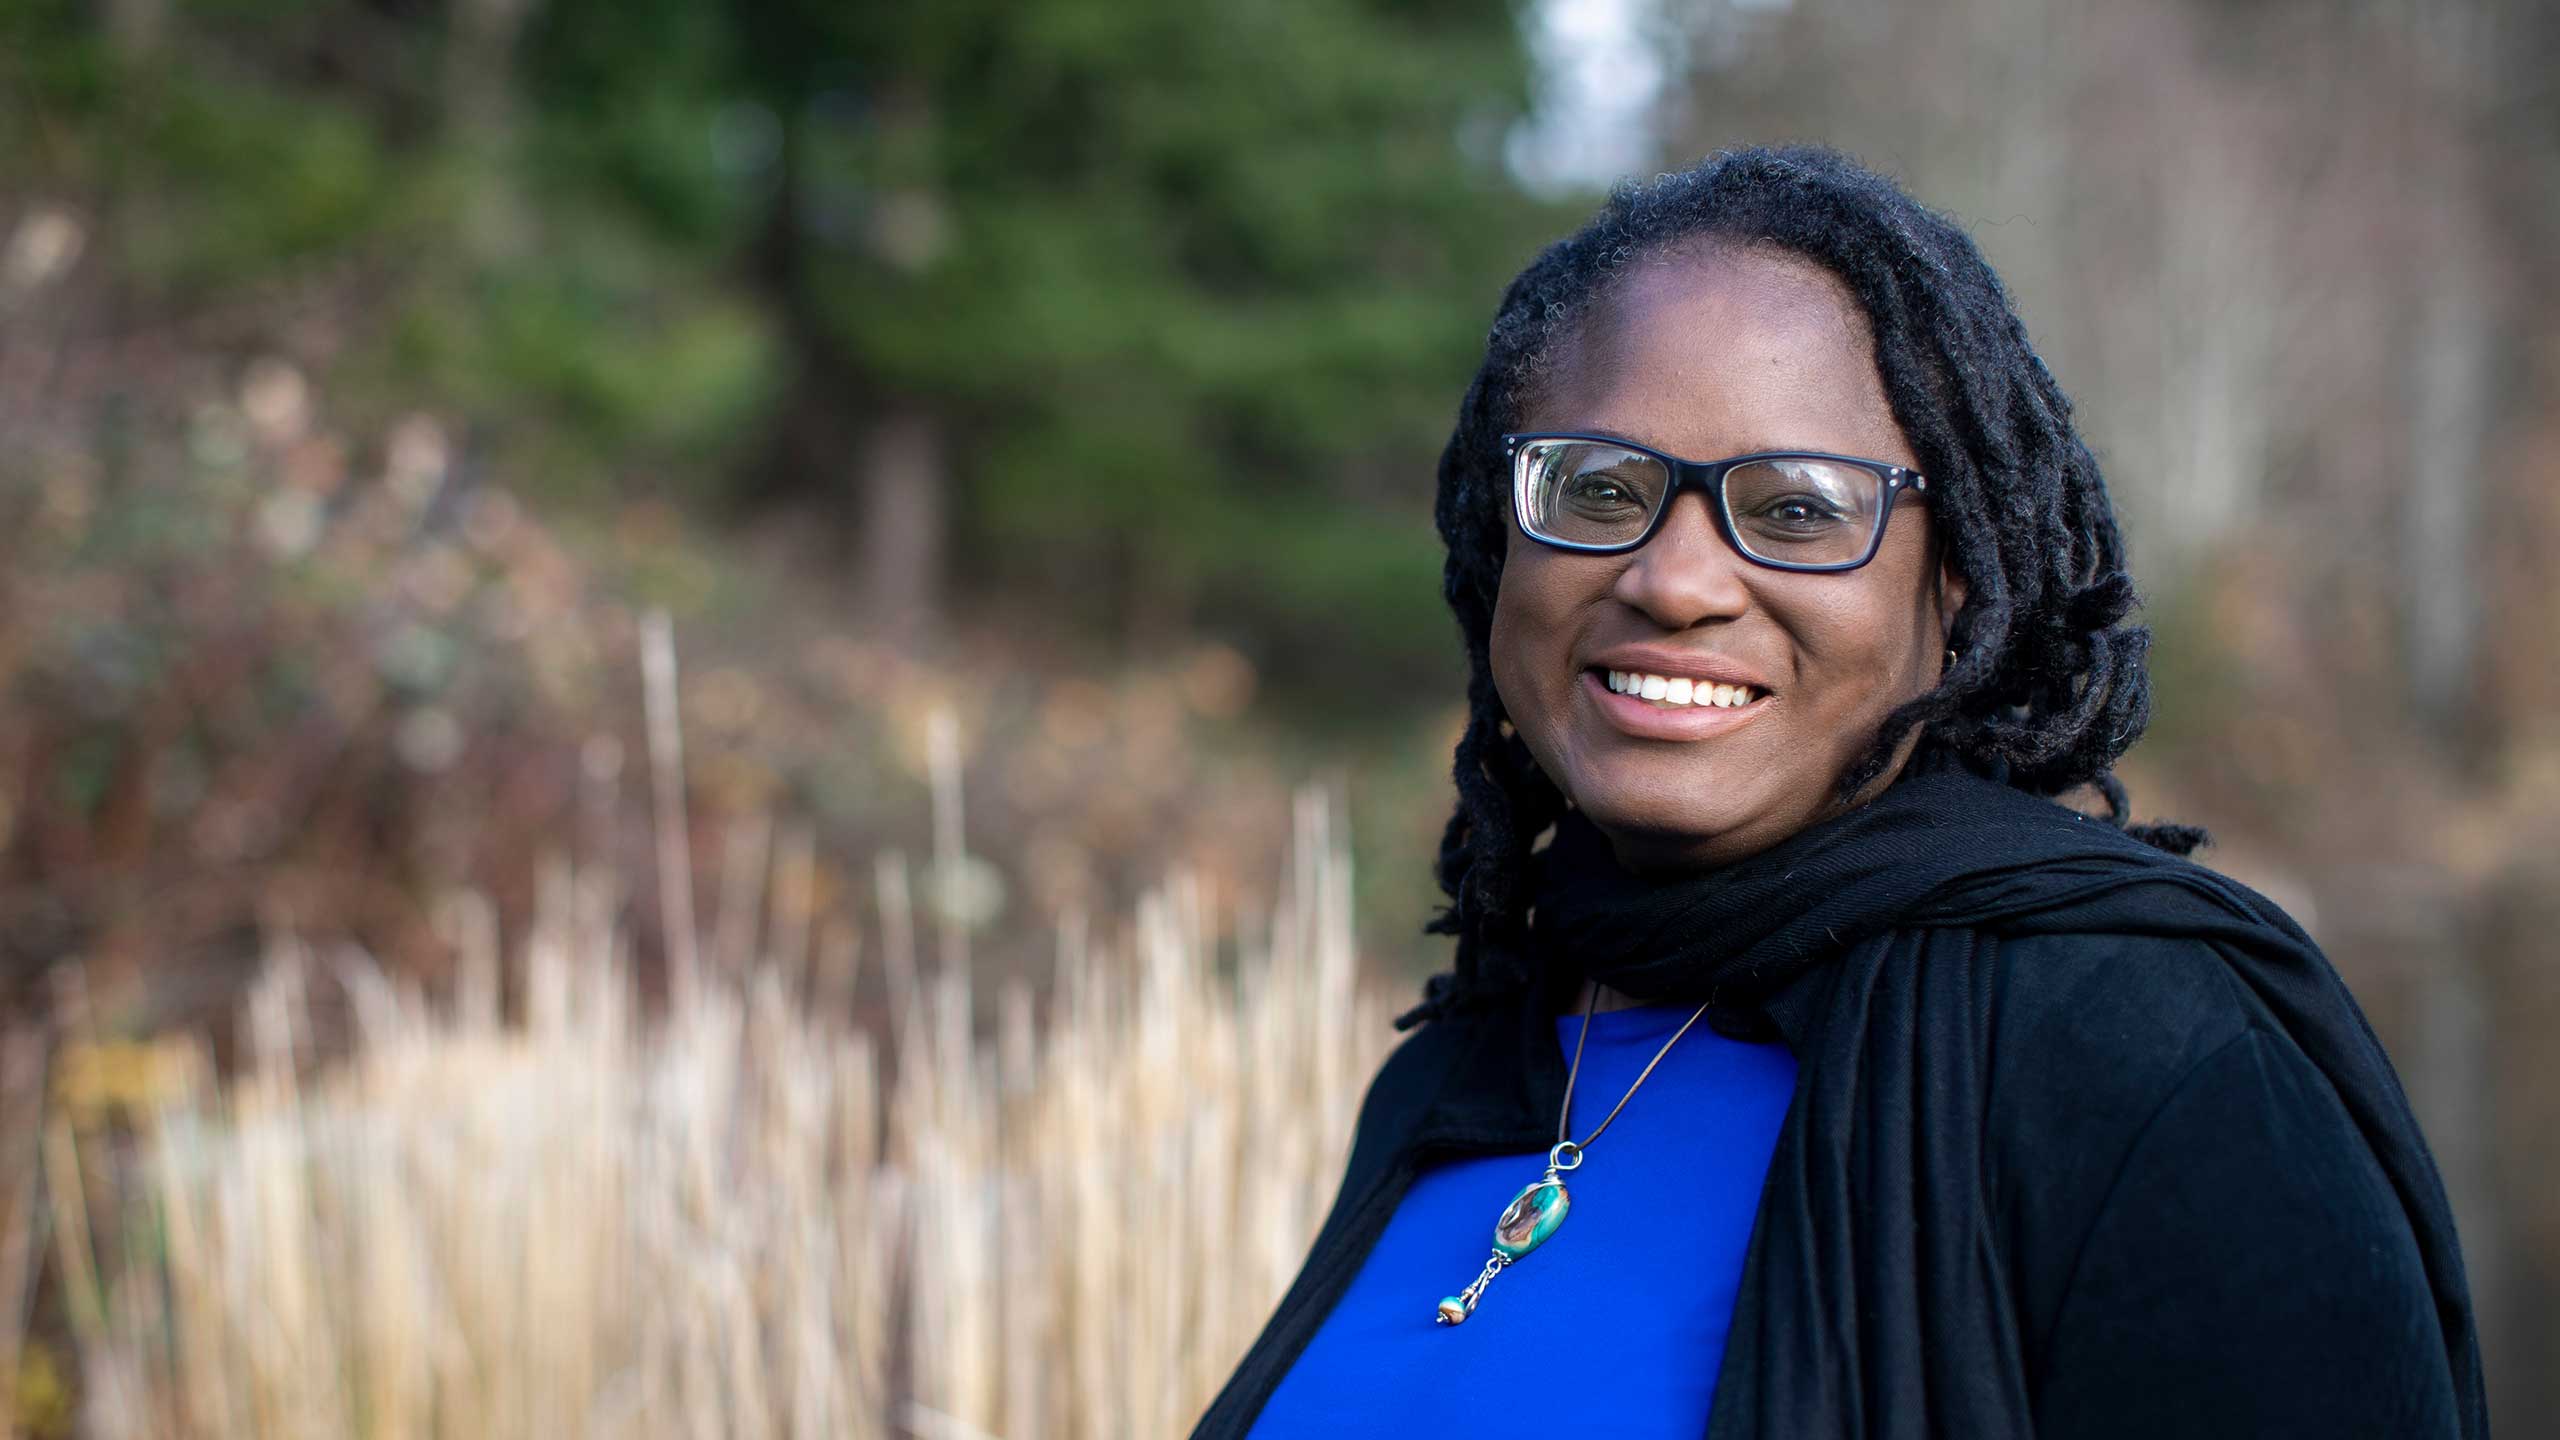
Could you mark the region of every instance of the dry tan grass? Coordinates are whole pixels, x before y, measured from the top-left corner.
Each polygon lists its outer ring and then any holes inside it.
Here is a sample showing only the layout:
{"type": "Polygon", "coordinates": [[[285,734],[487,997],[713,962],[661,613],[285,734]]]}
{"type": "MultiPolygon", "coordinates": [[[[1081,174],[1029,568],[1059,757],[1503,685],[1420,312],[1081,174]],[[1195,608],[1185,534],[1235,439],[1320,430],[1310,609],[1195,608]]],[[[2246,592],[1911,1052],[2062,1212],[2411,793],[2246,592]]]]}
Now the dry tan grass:
{"type": "Polygon", "coordinates": [[[537,921],[503,961],[485,906],[459,901],[445,925],[462,961],[454,995],[434,999],[387,980],[359,954],[315,957],[282,943],[244,1014],[244,1063],[226,1085],[178,1054],[129,1152],[106,1154],[55,1108],[43,1166],[52,1253],[79,1342],[84,1432],[112,1436],[296,1437],[869,1436],[1133,1437],[1183,1434],[1293,1276],[1336,1182],[1358,1098],[1393,1032],[1355,965],[1347,860],[1321,800],[1307,796],[1276,913],[1241,924],[1231,972],[1210,940],[1213,898],[1176,876],[1108,943],[1063,923],[1045,1006],[1017,979],[981,1007],[958,928],[920,965],[903,863],[883,861],[876,962],[894,1033],[876,1039],[843,1020],[857,958],[849,936],[808,937],[789,920],[806,842],[757,834],[691,979],[655,1014],[636,998],[615,877],[553,864],[540,879],[537,921]],[[313,996],[343,989],[355,1019],[350,1053],[321,1065],[309,1055],[313,996]]]}

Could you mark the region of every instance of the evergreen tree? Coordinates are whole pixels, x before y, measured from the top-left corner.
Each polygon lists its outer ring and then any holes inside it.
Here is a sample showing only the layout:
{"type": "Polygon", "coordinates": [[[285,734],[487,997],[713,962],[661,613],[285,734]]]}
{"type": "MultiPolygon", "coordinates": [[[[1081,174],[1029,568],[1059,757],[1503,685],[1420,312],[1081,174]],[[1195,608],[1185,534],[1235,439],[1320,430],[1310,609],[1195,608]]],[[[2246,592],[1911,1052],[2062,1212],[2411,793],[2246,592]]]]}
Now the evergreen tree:
{"type": "Polygon", "coordinates": [[[1429,532],[1421,520],[1431,455],[1479,335],[1484,304],[1540,226],[1499,166],[1500,136],[1523,106],[1525,61],[1512,18],[1475,7],[1391,5],[1378,0],[1250,0],[1206,8],[1173,0],[1086,0],[847,7],[814,0],[737,0],[716,13],[682,0],[558,0],[543,19],[532,68],[546,111],[588,117],[596,140],[575,166],[679,229],[723,213],[786,341],[783,392],[752,489],[817,495],[838,504],[879,612],[918,615],[936,604],[935,560],[956,550],[971,584],[1018,580],[1144,630],[1179,623],[1202,602],[1275,623],[1304,608],[1409,614],[1430,587],[1429,532]],[[674,127],[725,136],[715,167],[645,149],[649,111],[676,103],[699,115],[674,127]]]}

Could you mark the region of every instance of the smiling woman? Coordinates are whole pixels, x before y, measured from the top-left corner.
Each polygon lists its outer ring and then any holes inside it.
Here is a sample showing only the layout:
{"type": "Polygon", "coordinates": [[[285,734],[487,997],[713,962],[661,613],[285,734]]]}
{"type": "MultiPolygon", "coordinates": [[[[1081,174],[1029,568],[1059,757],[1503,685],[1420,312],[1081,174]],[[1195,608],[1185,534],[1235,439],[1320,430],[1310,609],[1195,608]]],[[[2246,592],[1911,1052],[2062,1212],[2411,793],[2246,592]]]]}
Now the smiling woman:
{"type": "MultiPolygon", "coordinates": [[[[1636,480],[1625,487],[1636,545],[1625,553],[1584,554],[1513,526],[1491,631],[1492,673],[1510,719],[1538,765],[1639,869],[1677,871],[1734,860],[1766,848],[1842,803],[1829,781],[1851,768],[1890,712],[1938,684],[1948,631],[1966,593],[1922,505],[1892,505],[1918,464],[1887,403],[1864,316],[1846,287],[1826,270],[1781,251],[1687,244],[1635,264],[1593,307],[1525,408],[1523,428],[1608,434],[1684,456],[1803,450],[1875,458],[1866,464],[1766,461],[1722,472],[1706,493],[1636,480]],[[1747,706],[1677,706],[1669,687],[1701,681],[1754,691],[1747,706]],[[1634,697],[1607,686],[1612,669],[1641,677],[1634,697]],[[1712,357],[1714,383],[1701,384],[1702,350],[1712,357]],[[1854,567],[1806,571],[1799,563],[1854,567]]],[[[1543,528],[1528,442],[1514,494],[1525,524],[1543,528]]]]}
{"type": "Polygon", "coordinates": [[[1513,282],[1442,460],[1438,515],[1472,682],[1440,875],[1457,950],[1368,1092],[1341,1192],[1297,1279],[1197,1435],[2029,1436],[2486,1435],[2478,1352],[2459,1252],[2439,1179],[2386,1056],[2311,938],[2265,899],[2183,858],[2202,837],[2178,826],[2133,827],[2110,767],[2142,731],[2150,695],[2121,543],[2100,473],[1995,277],[1961,231],[1834,152],[1748,150],[1632,187],[1513,282]],[[2104,801],[2104,818],[2055,803],[2075,790],[2104,801]]]}

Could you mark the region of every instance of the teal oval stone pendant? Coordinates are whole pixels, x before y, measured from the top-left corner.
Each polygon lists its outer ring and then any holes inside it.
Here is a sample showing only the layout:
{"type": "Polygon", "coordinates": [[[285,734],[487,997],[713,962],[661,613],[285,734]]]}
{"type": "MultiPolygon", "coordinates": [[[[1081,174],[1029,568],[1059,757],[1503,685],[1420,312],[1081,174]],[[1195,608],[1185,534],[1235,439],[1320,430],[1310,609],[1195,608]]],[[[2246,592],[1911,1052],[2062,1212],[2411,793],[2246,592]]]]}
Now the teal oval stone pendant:
{"type": "Polygon", "coordinates": [[[1493,1249],[1507,1258],[1517,1260],[1547,1241],[1561,1225],[1570,1209],[1570,1197],[1564,1185],[1551,1175],[1521,1188],[1498,1218],[1494,1230],[1493,1249]]]}
{"type": "Polygon", "coordinates": [[[1501,1270],[1544,1243],[1559,1228],[1570,1209],[1570,1195],[1559,1178],[1561,1172],[1577,1168],[1581,1162],[1580,1148],[1568,1140],[1551,1149],[1545,1176],[1517,1191],[1496,1221],[1491,1255],[1475,1280],[1459,1294],[1443,1297],[1437,1306],[1436,1323],[1450,1327],[1464,1322],[1475,1310],[1487,1285],[1501,1270]]]}

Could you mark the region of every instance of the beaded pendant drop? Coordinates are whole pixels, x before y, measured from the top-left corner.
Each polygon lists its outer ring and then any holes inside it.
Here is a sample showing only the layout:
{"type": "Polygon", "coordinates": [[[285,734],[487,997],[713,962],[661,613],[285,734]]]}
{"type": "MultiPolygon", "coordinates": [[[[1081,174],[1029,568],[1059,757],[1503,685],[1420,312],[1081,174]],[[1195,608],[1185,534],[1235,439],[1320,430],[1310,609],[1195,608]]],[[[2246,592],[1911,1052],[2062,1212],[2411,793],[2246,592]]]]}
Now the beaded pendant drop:
{"type": "Polygon", "coordinates": [[[1475,1280],[1460,1293],[1442,1298],[1437,1307],[1437,1323],[1451,1325],[1462,1323],[1473,1313],[1487,1285],[1502,1269],[1530,1253],[1554,1235],[1568,1215],[1572,1198],[1559,1175],[1581,1164],[1580,1149],[1569,1141],[1552,1148],[1544,1177],[1521,1188],[1495,1221],[1491,1256],[1475,1280]]]}

